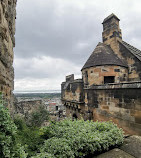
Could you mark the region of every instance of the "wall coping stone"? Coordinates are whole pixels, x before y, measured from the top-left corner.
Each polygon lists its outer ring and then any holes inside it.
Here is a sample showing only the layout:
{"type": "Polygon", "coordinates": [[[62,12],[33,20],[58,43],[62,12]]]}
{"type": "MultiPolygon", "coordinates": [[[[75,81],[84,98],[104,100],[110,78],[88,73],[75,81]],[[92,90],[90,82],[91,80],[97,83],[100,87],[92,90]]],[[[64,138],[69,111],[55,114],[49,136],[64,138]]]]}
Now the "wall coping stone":
{"type": "Polygon", "coordinates": [[[74,100],[70,100],[62,99],[60,100],[63,101],[67,102],[80,104],[84,104],[84,102],[79,102],[74,100]]]}
{"type": "Polygon", "coordinates": [[[134,88],[140,89],[141,87],[141,81],[136,81],[138,82],[131,82],[117,83],[113,83],[101,85],[97,85],[87,86],[86,88],[86,85],[84,89],[86,90],[89,89],[136,89],[134,88]]]}

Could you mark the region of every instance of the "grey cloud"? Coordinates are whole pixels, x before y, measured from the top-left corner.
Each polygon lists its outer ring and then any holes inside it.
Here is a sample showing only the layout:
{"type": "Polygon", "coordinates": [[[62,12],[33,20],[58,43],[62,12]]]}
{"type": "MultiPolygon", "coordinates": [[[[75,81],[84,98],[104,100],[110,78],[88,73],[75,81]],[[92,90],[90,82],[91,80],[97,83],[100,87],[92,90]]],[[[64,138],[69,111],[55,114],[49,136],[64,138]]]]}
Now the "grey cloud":
{"type": "Polygon", "coordinates": [[[80,70],[87,59],[97,44],[98,42],[102,41],[102,22],[104,18],[113,12],[121,19],[120,23],[123,35],[123,39],[133,45],[140,49],[141,49],[140,41],[141,39],[141,30],[140,32],[141,24],[140,20],[141,18],[141,12],[140,8],[141,2],[140,0],[128,1],[130,0],[115,0],[113,3],[113,0],[45,0],[19,0],[17,7],[16,35],[15,60],[15,79],[18,80],[18,87],[22,86],[22,79],[29,78],[33,81],[28,84],[32,87],[35,87],[31,85],[35,78],[39,80],[48,78],[48,83],[53,83],[55,77],[57,74],[59,82],[63,79],[66,74],[73,73],[79,75],[81,74],[80,70]]]}
{"type": "Polygon", "coordinates": [[[32,58],[27,59],[15,58],[15,63],[14,63],[16,75],[16,79],[29,78],[38,79],[42,79],[47,78],[52,80],[53,78],[60,77],[64,76],[69,73],[77,72],[78,76],[80,73],[81,66],[80,65],[76,65],[68,61],[63,60],[63,59],[47,57],[43,56],[45,57],[37,58],[32,58]]]}
{"type": "MultiPolygon", "coordinates": [[[[17,57],[28,58],[43,56],[47,56],[63,58],[69,60],[76,63],[83,64],[87,58],[93,50],[98,42],[102,40],[101,36],[102,28],[101,22],[106,16],[107,12],[112,12],[112,6],[109,6],[108,11],[106,8],[107,3],[100,0],[97,5],[95,4],[91,6],[90,4],[86,5],[86,0],[81,1],[82,5],[83,3],[87,6],[81,8],[75,1],[68,1],[68,2],[61,0],[20,0],[17,9],[17,22],[16,43],[15,54],[17,57]],[[82,44],[80,43],[84,43],[83,49],[77,46],[82,44]],[[96,6],[100,4],[102,6],[96,6]]],[[[140,27],[135,23],[139,22],[140,16],[139,14],[135,19],[132,9],[130,14],[129,12],[127,0],[122,4],[127,6],[124,13],[123,6],[119,7],[119,13],[121,16],[122,22],[124,22],[124,17],[126,23],[122,25],[126,27],[122,29],[131,29],[133,26],[132,32],[128,32],[128,34],[124,35],[127,40],[132,38],[134,36],[140,36],[140,27]]],[[[122,2],[118,0],[117,7],[115,11],[116,13],[118,9],[118,5],[122,2]]],[[[129,6],[133,4],[129,2],[129,6]]],[[[88,1],[91,2],[91,0],[88,1]]]]}
{"type": "MultiPolygon", "coordinates": [[[[25,14],[23,11],[18,15],[17,13],[17,25],[16,40],[16,44],[15,53],[17,57],[31,58],[35,56],[36,57],[44,55],[63,58],[71,60],[75,62],[79,62],[78,57],[81,63],[84,59],[87,53],[91,53],[97,42],[97,41],[101,40],[101,31],[102,27],[99,23],[97,18],[91,18],[93,17],[97,17],[98,13],[92,12],[89,16],[85,10],[80,10],[76,7],[72,9],[72,6],[66,8],[62,8],[63,13],[60,13],[61,10],[58,9],[59,6],[56,6],[56,1],[48,1],[50,5],[44,4],[47,6],[44,8],[40,8],[33,4],[32,7],[36,9],[30,8],[30,3],[23,6],[25,9],[26,7],[25,14]],[[77,46],[82,43],[87,43],[86,47],[82,49],[77,46]],[[35,9],[37,10],[35,14],[35,9]]],[[[35,0],[35,5],[37,2],[35,0]]],[[[18,12],[21,12],[19,9],[18,12]]]]}

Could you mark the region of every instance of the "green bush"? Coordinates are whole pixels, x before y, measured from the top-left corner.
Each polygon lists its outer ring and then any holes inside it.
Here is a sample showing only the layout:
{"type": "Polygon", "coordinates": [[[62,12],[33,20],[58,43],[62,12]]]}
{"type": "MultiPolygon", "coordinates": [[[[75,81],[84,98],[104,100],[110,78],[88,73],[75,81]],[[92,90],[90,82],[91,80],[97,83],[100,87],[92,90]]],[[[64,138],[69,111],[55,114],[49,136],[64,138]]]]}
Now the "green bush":
{"type": "Polygon", "coordinates": [[[68,158],[83,157],[90,154],[95,154],[95,153],[107,150],[111,147],[119,145],[123,143],[123,131],[116,126],[116,125],[111,122],[97,122],[78,120],[79,121],[65,120],[64,121],[58,122],[52,124],[48,127],[43,127],[42,132],[41,131],[43,139],[48,138],[45,142],[40,151],[41,153],[45,153],[46,152],[52,155],[56,158],[68,158]]]}
{"type": "MultiPolygon", "coordinates": [[[[16,135],[17,129],[13,121],[12,120],[8,111],[3,105],[2,101],[0,101],[0,157],[3,158],[26,158],[26,155],[22,146],[16,142],[16,135]]],[[[2,100],[1,95],[0,96],[0,100],[2,100]]]]}
{"type": "Polygon", "coordinates": [[[24,118],[21,118],[21,117],[17,115],[18,116],[14,116],[14,122],[19,132],[20,131],[21,131],[27,128],[26,122],[25,122],[24,118]]]}
{"type": "Polygon", "coordinates": [[[43,107],[45,106],[40,106],[37,110],[31,113],[30,117],[27,121],[28,126],[35,127],[41,127],[41,126],[45,120],[46,121],[49,120],[49,115],[48,111],[43,107]]]}
{"type": "Polygon", "coordinates": [[[35,156],[31,158],[56,158],[54,156],[48,153],[40,153],[35,156]]]}
{"type": "Polygon", "coordinates": [[[25,146],[25,150],[28,154],[28,157],[30,157],[36,154],[39,150],[41,144],[43,144],[44,140],[45,139],[41,138],[39,133],[40,133],[39,128],[42,124],[44,121],[49,119],[49,114],[47,110],[42,106],[40,106],[37,110],[31,113],[27,119],[21,118],[21,117],[17,115],[14,119],[14,123],[16,124],[18,130],[17,134],[17,138],[18,142],[25,146]]]}
{"type": "Polygon", "coordinates": [[[17,135],[17,139],[19,143],[21,143],[24,147],[25,145],[25,150],[28,154],[28,157],[30,157],[36,154],[37,153],[40,146],[40,144],[42,144],[44,140],[41,138],[39,132],[40,134],[39,128],[35,127],[34,128],[32,127],[27,126],[24,119],[20,118],[21,117],[17,117],[13,119],[15,120],[14,121],[18,129],[17,135]]]}
{"type": "Polygon", "coordinates": [[[32,125],[35,127],[30,127],[26,125],[25,121],[19,117],[15,118],[13,122],[7,109],[3,105],[3,104],[0,98],[0,158],[27,158],[25,151],[28,153],[28,157],[37,158],[81,158],[90,155],[94,155],[100,152],[104,151],[109,150],[109,148],[117,146],[123,144],[123,133],[122,129],[119,129],[116,125],[111,122],[98,122],[79,120],[64,120],[60,122],[52,122],[49,127],[44,127],[40,129],[36,126],[40,126],[42,121],[49,116],[45,116],[46,112],[42,108],[36,113],[34,113],[32,119],[32,125]],[[43,111],[43,116],[42,114],[43,111]],[[35,118],[35,123],[34,121],[35,118]]]}

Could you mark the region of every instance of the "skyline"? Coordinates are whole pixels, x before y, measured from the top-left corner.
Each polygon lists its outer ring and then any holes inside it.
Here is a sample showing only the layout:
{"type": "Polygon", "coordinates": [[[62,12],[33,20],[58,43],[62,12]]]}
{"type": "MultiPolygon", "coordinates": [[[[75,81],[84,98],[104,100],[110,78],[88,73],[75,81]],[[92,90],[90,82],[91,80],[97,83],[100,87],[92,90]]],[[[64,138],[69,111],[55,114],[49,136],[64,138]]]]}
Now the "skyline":
{"type": "Polygon", "coordinates": [[[141,38],[141,30],[140,32],[141,24],[141,11],[140,9],[141,3],[139,0],[135,0],[131,2],[127,0],[123,1],[121,0],[117,1],[107,0],[98,0],[94,1],[90,0],[77,0],[79,1],[71,0],[24,0],[19,0],[17,6],[16,33],[16,46],[14,50],[15,54],[14,64],[15,72],[15,91],[40,90],[60,90],[61,82],[65,81],[65,76],[74,73],[76,78],[81,78],[81,69],[88,58],[94,49],[97,44],[102,41],[102,23],[105,18],[112,13],[118,16],[120,20],[120,27],[122,31],[122,36],[124,41],[126,41],[140,50],[141,48],[140,42],[141,38]]]}

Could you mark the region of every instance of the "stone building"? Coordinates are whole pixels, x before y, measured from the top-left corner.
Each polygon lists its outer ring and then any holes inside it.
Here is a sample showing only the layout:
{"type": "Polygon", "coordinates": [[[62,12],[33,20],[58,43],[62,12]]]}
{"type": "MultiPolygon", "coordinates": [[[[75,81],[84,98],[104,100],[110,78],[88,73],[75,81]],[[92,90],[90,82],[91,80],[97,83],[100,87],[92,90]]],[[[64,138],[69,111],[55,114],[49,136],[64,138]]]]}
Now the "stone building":
{"type": "Polygon", "coordinates": [[[21,99],[17,98],[17,99],[14,105],[15,105],[14,111],[14,115],[18,115],[26,119],[28,119],[28,118],[31,114],[32,113],[39,110],[40,107],[43,107],[45,110],[45,106],[42,100],[43,99],[21,99]]]}
{"type": "Polygon", "coordinates": [[[15,47],[15,37],[14,39],[15,32],[15,28],[16,10],[16,4],[17,0],[1,0],[0,3],[0,92],[2,92],[4,97],[6,106],[11,110],[12,110],[13,100],[13,94],[12,92],[14,88],[14,76],[13,61],[13,57],[14,55],[13,51],[13,47],[15,47]]]}
{"type": "Polygon", "coordinates": [[[61,84],[61,92],[62,102],[66,107],[66,112],[67,116],[70,116],[75,118],[79,118],[83,117],[86,121],[88,119],[93,120],[106,121],[111,120],[115,122],[118,126],[123,128],[126,133],[132,134],[136,134],[141,135],[141,51],[122,40],[122,35],[121,30],[119,26],[119,19],[116,15],[112,14],[103,20],[103,34],[102,32],[103,43],[98,43],[98,44],[84,65],[81,70],[82,72],[82,79],[78,79],[74,80],[74,75],[66,76],[66,81],[61,84]]]}

